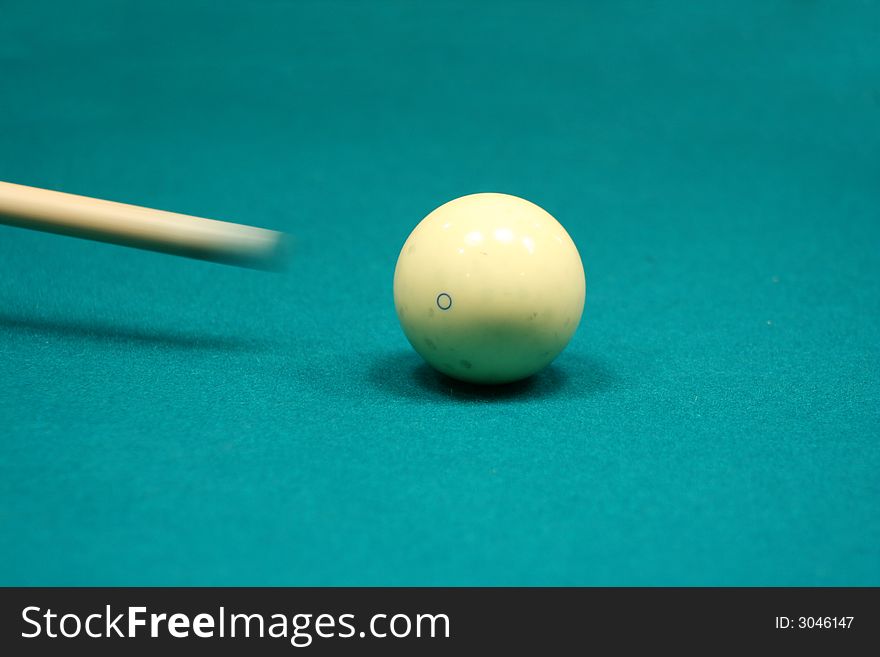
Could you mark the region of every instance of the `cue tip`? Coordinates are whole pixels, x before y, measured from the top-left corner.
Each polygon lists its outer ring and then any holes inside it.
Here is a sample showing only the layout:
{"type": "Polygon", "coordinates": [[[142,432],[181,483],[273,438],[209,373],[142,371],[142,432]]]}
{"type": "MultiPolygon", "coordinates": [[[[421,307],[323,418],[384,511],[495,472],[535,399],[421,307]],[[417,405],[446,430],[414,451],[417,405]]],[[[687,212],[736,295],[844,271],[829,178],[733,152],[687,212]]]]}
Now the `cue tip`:
{"type": "Polygon", "coordinates": [[[295,241],[293,237],[285,233],[280,232],[276,232],[273,238],[267,246],[264,257],[259,260],[254,268],[273,273],[282,273],[288,270],[295,245],[295,241]]]}
{"type": "Polygon", "coordinates": [[[178,254],[219,263],[274,273],[281,273],[288,270],[295,242],[292,236],[282,232],[242,225],[226,224],[232,232],[228,237],[228,248],[214,248],[202,253],[182,253],[178,254]]]}

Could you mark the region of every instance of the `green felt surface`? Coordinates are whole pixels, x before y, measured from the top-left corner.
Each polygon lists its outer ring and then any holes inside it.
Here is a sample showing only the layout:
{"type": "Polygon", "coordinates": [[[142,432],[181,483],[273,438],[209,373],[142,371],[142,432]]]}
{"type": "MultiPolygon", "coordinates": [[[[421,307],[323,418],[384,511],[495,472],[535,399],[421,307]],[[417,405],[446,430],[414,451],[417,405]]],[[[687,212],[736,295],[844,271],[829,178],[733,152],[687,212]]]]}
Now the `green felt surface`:
{"type": "Polygon", "coordinates": [[[585,3],[575,2],[56,2],[2,0],[0,23],[0,179],[284,230],[297,238],[288,272],[273,275],[0,226],[0,583],[8,585],[341,584],[880,585],[880,38],[880,7],[874,2],[585,3]],[[392,271],[403,239],[426,213],[451,198],[481,190],[522,195],[547,209],[566,226],[584,257],[588,291],[584,319],[568,350],[534,380],[501,391],[467,387],[436,377],[410,349],[396,321],[391,296],[392,271]]]}

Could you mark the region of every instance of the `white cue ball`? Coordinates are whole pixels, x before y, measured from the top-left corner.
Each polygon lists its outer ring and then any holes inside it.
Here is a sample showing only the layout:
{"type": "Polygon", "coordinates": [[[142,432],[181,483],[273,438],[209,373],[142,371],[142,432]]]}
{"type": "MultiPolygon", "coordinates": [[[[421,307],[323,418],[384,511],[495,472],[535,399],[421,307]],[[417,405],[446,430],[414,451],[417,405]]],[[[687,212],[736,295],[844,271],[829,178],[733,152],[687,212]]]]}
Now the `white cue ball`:
{"type": "Polygon", "coordinates": [[[410,234],[399,255],[394,276],[394,300],[399,321],[411,345],[431,366],[450,377],[476,383],[506,383],[526,378],[548,365],[567,346],[581,319],[585,297],[585,276],[578,250],[563,226],[542,208],[521,198],[499,193],[479,193],[458,198],[439,207],[422,220],[410,234]]]}

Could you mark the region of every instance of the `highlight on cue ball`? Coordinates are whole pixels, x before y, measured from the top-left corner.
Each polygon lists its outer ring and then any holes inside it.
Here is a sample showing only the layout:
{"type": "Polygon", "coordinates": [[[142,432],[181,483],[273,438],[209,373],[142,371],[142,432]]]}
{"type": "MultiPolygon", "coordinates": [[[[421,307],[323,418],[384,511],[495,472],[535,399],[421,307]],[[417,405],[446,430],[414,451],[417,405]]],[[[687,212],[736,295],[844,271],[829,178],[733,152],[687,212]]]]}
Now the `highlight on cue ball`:
{"type": "Polygon", "coordinates": [[[576,246],[562,225],[542,208],[520,197],[497,193],[480,193],[457,198],[435,209],[416,226],[402,247],[395,269],[393,291],[396,312],[402,328],[411,345],[432,367],[451,377],[465,381],[486,384],[507,383],[525,378],[544,368],[566,347],[578,326],[583,312],[586,285],[583,265],[576,246]]]}

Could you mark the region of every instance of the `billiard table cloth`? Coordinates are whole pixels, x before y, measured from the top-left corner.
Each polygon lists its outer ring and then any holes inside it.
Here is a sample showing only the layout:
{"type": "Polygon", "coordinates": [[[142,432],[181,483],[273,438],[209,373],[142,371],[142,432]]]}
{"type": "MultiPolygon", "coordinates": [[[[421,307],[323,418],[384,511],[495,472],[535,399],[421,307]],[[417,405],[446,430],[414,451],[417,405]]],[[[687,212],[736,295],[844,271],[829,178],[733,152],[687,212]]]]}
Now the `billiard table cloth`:
{"type": "Polygon", "coordinates": [[[0,585],[880,585],[880,82],[880,9],[877,4],[808,2],[266,1],[154,0],[150,2],[5,0],[0,7],[0,180],[283,230],[296,241],[287,268],[279,274],[248,270],[0,226],[0,585]],[[414,354],[397,323],[391,296],[392,271],[404,239],[423,216],[451,198],[487,190],[519,195],[544,207],[568,229],[583,258],[587,282],[585,315],[570,345],[547,370],[518,385],[484,388],[439,377],[414,354]]]}

